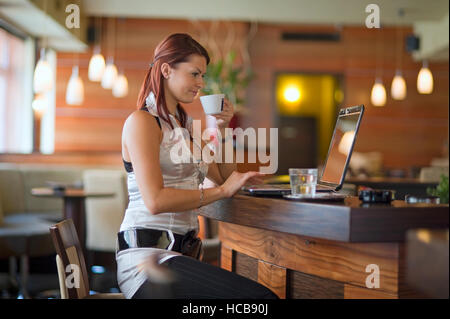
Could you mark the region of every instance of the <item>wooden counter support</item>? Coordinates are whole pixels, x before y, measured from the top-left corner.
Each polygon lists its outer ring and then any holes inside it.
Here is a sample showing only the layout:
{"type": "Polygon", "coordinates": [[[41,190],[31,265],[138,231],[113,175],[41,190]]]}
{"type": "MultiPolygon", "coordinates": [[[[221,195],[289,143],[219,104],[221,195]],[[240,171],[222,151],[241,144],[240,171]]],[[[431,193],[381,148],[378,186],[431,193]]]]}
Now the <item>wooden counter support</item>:
{"type": "Polygon", "coordinates": [[[229,201],[201,207],[200,214],[219,220],[219,236],[222,242],[221,267],[259,282],[269,288],[281,298],[380,298],[385,299],[415,297],[425,297],[406,285],[406,250],[404,242],[397,238],[404,238],[404,233],[399,233],[406,227],[413,227],[417,225],[434,223],[435,227],[448,227],[448,206],[441,205],[426,209],[426,207],[407,207],[401,203],[383,208],[377,207],[363,208],[356,204],[326,205],[297,203],[277,199],[255,198],[239,195],[229,201]],[[379,234],[383,221],[378,218],[385,218],[385,231],[379,234]],[[334,230],[330,221],[337,221],[334,230]],[[409,212],[408,222],[404,219],[409,212]],[[314,236],[306,235],[309,233],[318,234],[314,236]],[[345,221],[350,224],[343,227],[345,221]]]}
{"type": "Polygon", "coordinates": [[[226,223],[220,223],[219,234],[223,246],[222,251],[222,268],[234,271],[240,267],[239,274],[258,281],[271,289],[281,298],[343,298],[352,297],[361,298],[365,296],[372,298],[395,298],[401,296],[399,277],[400,251],[404,245],[399,243],[345,243],[325,240],[258,229],[226,223]],[[366,289],[366,279],[373,272],[366,272],[366,267],[371,264],[379,265],[380,288],[366,289]],[[248,258],[255,259],[254,268],[249,267],[248,258]],[[245,260],[247,265],[239,264],[245,260]]]}
{"type": "Polygon", "coordinates": [[[258,282],[265,286],[269,288],[280,298],[286,299],[286,280],[287,272],[286,268],[282,267],[260,260],[258,260],[258,282]]]}

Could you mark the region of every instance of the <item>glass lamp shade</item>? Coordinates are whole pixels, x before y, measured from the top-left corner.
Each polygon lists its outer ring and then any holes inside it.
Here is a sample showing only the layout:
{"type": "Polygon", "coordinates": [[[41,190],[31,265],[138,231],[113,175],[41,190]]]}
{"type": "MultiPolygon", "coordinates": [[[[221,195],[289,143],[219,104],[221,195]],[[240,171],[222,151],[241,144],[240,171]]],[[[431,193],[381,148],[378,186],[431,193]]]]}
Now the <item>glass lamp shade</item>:
{"type": "Polygon", "coordinates": [[[116,79],[113,85],[112,92],[113,96],[119,98],[127,96],[128,92],[128,82],[126,76],[122,74],[120,74],[116,79]]]}
{"type": "Polygon", "coordinates": [[[49,91],[53,88],[53,74],[50,66],[48,62],[41,58],[38,62],[35,69],[34,73],[33,82],[33,88],[35,93],[45,93],[49,91]]]}
{"type": "Polygon", "coordinates": [[[377,78],[371,92],[371,101],[374,106],[384,106],[386,102],[386,91],[384,86],[381,80],[377,78]]]}
{"type": "Polygon", "coordinates": [[[45,94],[37,94],[32,102],[32,107],[33,111],[37,114],[38,117],[42,117],[42,116],[45,112],[46,111],[48,102],[45,96],[45,94]]]}
{"type": "Polygon", "coordinates": [[[88,73],[88,77],[90,81],[96,82],[100,82],[102,79],[103,74],[105,69],[105,60],[103,56],[100,52],[98,52],[93,55],[90,60],[89,64],[88,73]]]}
{"type": "Polygon", "coordinates": [[[101,86],[106,89],[112,89],[112,87],[117,77],[117,69],[113,62],[112,61],[107,63],[105,70],[103,74],[101,82],[101,86]]]}
{"type": "Polygon", "coordinates": [[[391,86],[391,95],[393,99],[398,100],[404,100],[406,97],[407,91],[405,79],[403,77],[400,71],[397,71],[397,72],[393,79],[391,86]]]}
{"type": "Polygon", "coordinates": [[[71,78],[69,80],[66,91],[66,103],[70,105],[80,105],[83,103],[84,99],[84,86],[82,81],[78,74],[78,66],[74,66],[72,72],[71,78]]]}
{"type": "Polygon", "coordinates": [[[420,94],[431,94],[433,90],[433,76],[426,63],[424,63],[420,71],[419,72],[417,79],[417,89],[420,94]]]}

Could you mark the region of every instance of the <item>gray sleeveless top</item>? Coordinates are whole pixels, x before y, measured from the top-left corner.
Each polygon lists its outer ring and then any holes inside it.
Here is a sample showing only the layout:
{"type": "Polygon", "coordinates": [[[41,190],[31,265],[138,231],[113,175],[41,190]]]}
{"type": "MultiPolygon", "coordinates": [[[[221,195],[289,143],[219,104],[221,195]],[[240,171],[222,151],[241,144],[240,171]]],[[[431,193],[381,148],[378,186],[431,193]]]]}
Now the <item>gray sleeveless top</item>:
{"type": "MultiPolygon", "coordinates": [[[[196,144],[193,139],[194,147],[200,148],[200,152],[191,153],[189,147],[189,134],[180,134],[183,132],[177,130],[180,126],[173,116],[169,115],[174,130],[160,117],[160,121],[163,137],[160,147],[160,165],[165,187],[184,189],[198,189],[208,171],[208,165],[193,155],[197,153],[201,155],[201,146],[196,144]],[[174,151],[181,149],[179,145],[184,145],[187,149],[188,158],[178,156],[174,162],[174,151]]],[[[134,171],[127,172],[127,181],[129,197],[129,201],[120,230],[121,231],[133,228],[147,228],[168,230],[181,235],[191,230],[198,230],[197,212],[193,210],[181,212],[169,212],[152,215],[144,205],[143,199],[137,184],[134,171]]],[[[176,252],[153,248],[133,248],[116,253],[117,269],[117,277],[119,286],[126,298],[131,298],[147,278],[144,272],[139,271],[138,266],[147,258],[156,253],[160,254],[159,263],[180,254],[176,252]]],[[[154,116],[158,116],[154,94],[150,93],[146,101],[148,112],[154,116]]],[[[188,116],[186,128],[192,133],[192,118],[188,116]]]]}

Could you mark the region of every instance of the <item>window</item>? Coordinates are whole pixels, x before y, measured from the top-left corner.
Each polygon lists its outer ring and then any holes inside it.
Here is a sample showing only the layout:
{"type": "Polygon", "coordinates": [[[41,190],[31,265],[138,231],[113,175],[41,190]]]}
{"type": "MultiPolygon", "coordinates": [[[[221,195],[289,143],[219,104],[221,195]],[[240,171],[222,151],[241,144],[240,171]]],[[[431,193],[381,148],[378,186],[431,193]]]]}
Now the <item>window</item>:
{"type": "Polygon", "coordinates": [[[33,145],[32,141],[33,135],[33,118],[31,106],[32,96],[32,83],[33,61],[34,57],[33,50],[33,41],[30,39],[23,39],[12,34],[0,27],[0,153],[31,153],[33,145]]]}

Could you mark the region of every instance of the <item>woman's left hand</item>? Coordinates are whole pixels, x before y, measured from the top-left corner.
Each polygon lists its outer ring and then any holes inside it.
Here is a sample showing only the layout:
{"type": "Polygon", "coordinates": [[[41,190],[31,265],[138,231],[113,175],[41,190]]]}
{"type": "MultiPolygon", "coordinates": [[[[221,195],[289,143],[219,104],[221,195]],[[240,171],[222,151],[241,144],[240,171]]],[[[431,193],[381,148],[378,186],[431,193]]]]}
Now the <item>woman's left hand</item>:
{"type": "Polygon", "coordinates": [[[231,120],[234,114],[234,107],[233,105],[228,99],[224,98],[224,105],[223,110],[221,113],[213,115],[216,119],[217,126],[219,129],[228,127],[229,123],[231,120]]]}

